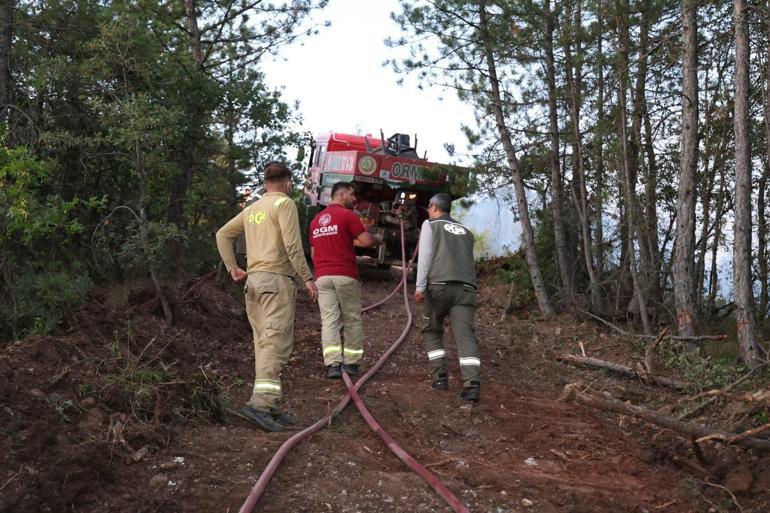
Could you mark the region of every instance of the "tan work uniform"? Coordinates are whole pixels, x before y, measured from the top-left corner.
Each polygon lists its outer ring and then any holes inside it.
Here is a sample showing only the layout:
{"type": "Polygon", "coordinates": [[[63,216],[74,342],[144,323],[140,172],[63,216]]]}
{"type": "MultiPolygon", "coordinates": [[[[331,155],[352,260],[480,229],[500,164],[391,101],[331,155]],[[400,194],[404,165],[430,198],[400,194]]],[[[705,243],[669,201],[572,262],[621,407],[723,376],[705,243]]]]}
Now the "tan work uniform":
{"type": "Polygon", "coordinates": [[[292,277],[298,275],[304,281],[312,280],[312,276],[305,259],[301,239],[296,205],[288,196],[280,192],[268,192],[259,200],[249,206],[223,226],[216,234],[217,245],[223,261],[229,271],[237,267],[232,241],[241,233],[245,235],[247,251],[247,281],[244,289],[247,312],[253,332],[255,359],[255,380],[252,395],[247,405],[262,411],[276,411],[282,396],[280,373],[293,351],[296,288],[292,277]]]}

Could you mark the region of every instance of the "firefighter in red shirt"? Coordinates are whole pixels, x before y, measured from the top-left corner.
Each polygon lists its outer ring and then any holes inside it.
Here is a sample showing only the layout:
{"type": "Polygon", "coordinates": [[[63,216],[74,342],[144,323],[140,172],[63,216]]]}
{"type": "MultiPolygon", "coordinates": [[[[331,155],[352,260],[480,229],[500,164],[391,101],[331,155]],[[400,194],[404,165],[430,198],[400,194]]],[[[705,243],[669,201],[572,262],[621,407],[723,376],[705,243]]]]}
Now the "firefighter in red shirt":
{"type": "Polygon", "coordinates": [[[356,261],[354,246],[373,247],[383,242],[381,235],[369,233],[352,209],[356,202],[354,186],[347,182],[338,182],[331,188],[332,201],[325,209],[315,216],[310,225],[309,236],[313,256],[322,324],[322,343],[324,364],[327,368],[327,377],[335,379],[341,378],[341,364],[349,375],[354,376],[359,373],[359,364],[363,356],[363,333],[361,315],[361,287],[356,261]],[[340,321],[343,327],[344,345],[340,335],[340,321]]]}

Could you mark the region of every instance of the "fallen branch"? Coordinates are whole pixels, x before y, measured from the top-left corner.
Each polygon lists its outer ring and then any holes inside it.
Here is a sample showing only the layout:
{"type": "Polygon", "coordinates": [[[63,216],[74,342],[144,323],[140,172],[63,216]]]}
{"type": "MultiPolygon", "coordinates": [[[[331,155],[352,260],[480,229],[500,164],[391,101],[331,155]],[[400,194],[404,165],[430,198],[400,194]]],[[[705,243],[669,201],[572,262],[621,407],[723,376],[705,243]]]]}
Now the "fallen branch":
{"type": "Polygon", "coordinates": [[[672,457],[672,462],[676,465],[687,468],[690,472],[698,475],[705,478],[714,478],[713,474],[708,470],[702,466],[696,463],[690,461],[685,458],[680,457],[676,455],[672,457]]]}
{"type": "MultiPolygon", "coordinates": [[[[589,312],[576,307],[578,311],[597,320],[625,336],[647,339],[656,339],[656,336],[629,332],[625,331],[602,318],[589,312]]],[[[685,341],[694,341],[713,340],[717,341],[726,339],[728,335],[710,335],[690,336],[668,335],[663,338],[666,339],[685,341]]]]}
{"type": "Polygon", "coordinates": [[[562,354],[556,358],[561,361],[567,361],[575,364],[609,370],[613,372],[631,377],[634,377],[660,385],[680,390],[688,388],[689,384],[685,382],[672,378],[645,373],[640,373],[632,368],[608,361],[590,357],[585,357],[568,354],[562,354]]]}
{"type": "MultiPolygon", "coordinates": [[[[704,408],[714,402],[717,398],[719,394],[718,393],[709,399],[703,402],[694,408],[679,415],[678,420],[683,420],[698,413],[704,408]]],[[[719,392],[727,392],[747,380],[758,370],[768,365],[765,363],[756,368],[751,370],[746,374],[737,380],[728,385],[719,392]]]]}
{"type": "Polygon", "coordinates": [[[711,482],[701,480],[700,482],[705,485],[720,489],[726,492],[731,498],[734,504],[737,508],[740,513],[744,512],[735,495],[726,487],[715,483],[709,483],[711,482]]]}
{"type": "Polygon", "coordinates": [[[729,438],[733,438],[736,444],[760,450],[770,450],[770,440],[747,437],[739,439],[738,434],[726,432],[695,424],[683,422],[671,417],[660,415],[651,410],[645,408],[620,401],[605,393],[601,397],[584,393],[579,390],[580,384],[572,384],[565,386],[560,398],[564,402],[572,402],[597,409],[621,414],[641,419],[669,430],[692,436],[702,437],[714,434],[721,434],[729,438]]]}
{"type": "Polygon", "coordinates": [[[669,329],[668,327],[665,327],[653,342],[649,344],[647,348],[646,348],[644,360],[645,372],[648,374],[653,374],[653,355],[655,350],[659,344],[663,339],[667,333],[669,329]]]}
{"type": "Polygon", "coordinates": [[[747,430],[733,436],[727,436],[722,433],[717,433],[701,437],[696,440],[697,443],[710,440],[720,440],[729,443],[733,443],[762,433],[770,430],[770,422],[761,426],[747,430]]]}
{"type": "Polygon", "coordinates": [[[186,292],[182,296],[182,300],[186,299],[194,289],[198,287],[202,283],[212,277],[216,275],[217,270],[215,270],[210,272],[205,275],[198,277],[192,280],[192,284],[186,292]]]}

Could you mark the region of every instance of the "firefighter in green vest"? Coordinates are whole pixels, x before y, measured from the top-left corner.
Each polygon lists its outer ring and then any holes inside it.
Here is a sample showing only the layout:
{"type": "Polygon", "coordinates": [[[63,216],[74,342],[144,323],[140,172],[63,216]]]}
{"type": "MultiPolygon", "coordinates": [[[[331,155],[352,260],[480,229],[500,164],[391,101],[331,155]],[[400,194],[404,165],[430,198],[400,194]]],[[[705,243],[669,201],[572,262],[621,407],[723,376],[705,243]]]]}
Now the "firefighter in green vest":
{"type": "Polygon", "coordinates": [[[431,386],[438,390],[448,390],[449,386],[443,337],[444,331],[444,319],[449,316],[457,348],[463,385],[460,398],[478,403],[480,392],[480,355],[475,329],[476,290],[477,282],[473,254],[474,237],[470,230],[450,217],[451,197],[444,193],[438,193],[430,199],[428,210],[429,217],[422,225],[420,234],[415,299],[417,303],[425,303],[424,316],[427,324],[422,331],[432,376],[431,386]]]}
{"type": "Polygon", "coordinates": [[[285,164],[278,162],[269,162],[264,171],[266,193],[260,199],[245,208],[216,233],[217,246],[222,259],[233,280],[245,282],[245,299],[248,318],[252,328],[255,357],[255,379],[251,398],[240,413],[252,420],[261,428],[269,432],[279,431],[292,422],[290,416],[280,412],[280,402],[282,397],[281,370],[288,361],[293,349],[296,289],[294,278],[299,275],[312,301],[317,299],[317,289],[304,255],[296,206],[289,196],[291,189],[291,172],[285,164]],[[240,234],[244,234],[246,243],[247,267],[245,271],[238,266],[232,244],[240,234]]]}

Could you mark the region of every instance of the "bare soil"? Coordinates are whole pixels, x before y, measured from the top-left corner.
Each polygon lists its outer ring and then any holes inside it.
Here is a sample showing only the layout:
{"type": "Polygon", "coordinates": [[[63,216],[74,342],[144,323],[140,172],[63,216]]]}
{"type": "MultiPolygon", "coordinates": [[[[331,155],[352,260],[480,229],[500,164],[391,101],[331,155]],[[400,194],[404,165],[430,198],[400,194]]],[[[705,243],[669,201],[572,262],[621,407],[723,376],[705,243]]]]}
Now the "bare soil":
{"type": "MultiPolygon", "coordinates": [[[[15,341],[0,350],[0,513],[61,512],[237,512],[275,450],[297,430],[266,434],[235,413],[249,396],[253,374],[251,335],[238,287],[213,274],[167,287],[175,315],[174,326],[167,325],[150,287],[139,287],[120,299],[111,291],[97,294],[60,335],[15,341]]],[[[481,403],[472,406],[459,399],[459,375],[451,334],[446,335],[450,359],[450,391],[432,391],[419,329],[413,328],[405,342],[360,392],[371,412],[401,446],[442,480],[472,512],[671,512],[770,511],[770,458],[739,448],[703,444],[707,466],[696,460],[689,441],[643,422],[559,402],[558,396],[566,384],[582,381],[588,390],[605,390],[625,400],[654,407],[674,402],[680,397],[666,390],[556,362],[559,352],[578,352],[579,341],[591,355],[630,365],[639,360],[638,347],[596,325],[566,316],[545,322],[524,311],[500,321],[507,287],[485,284],[480,290],[477,329],[481,342],[483,383],[481,403]]],[[[326,428],[290,451],[254,511],[285,513],[450,512],[437,494],[392,454],[351,405],[326,428]]],[[[320,323],[317,307],[301,293],[298,297],[295,352],[283,375],[286,408],[296,416],[300,428],[314,423],[338,403],[345,384],[325,378],[320,349],[320,323]]],[[[371,365],[402,332],[406,317],[400,296],[365,316],[366,364],[371,365]]],[[[365,303],[373,302],[395,286],[395,277],[372,273],[365,277],[365,303]]],[[[416,322],[422,317],[413,304],[416,322]]]]}

